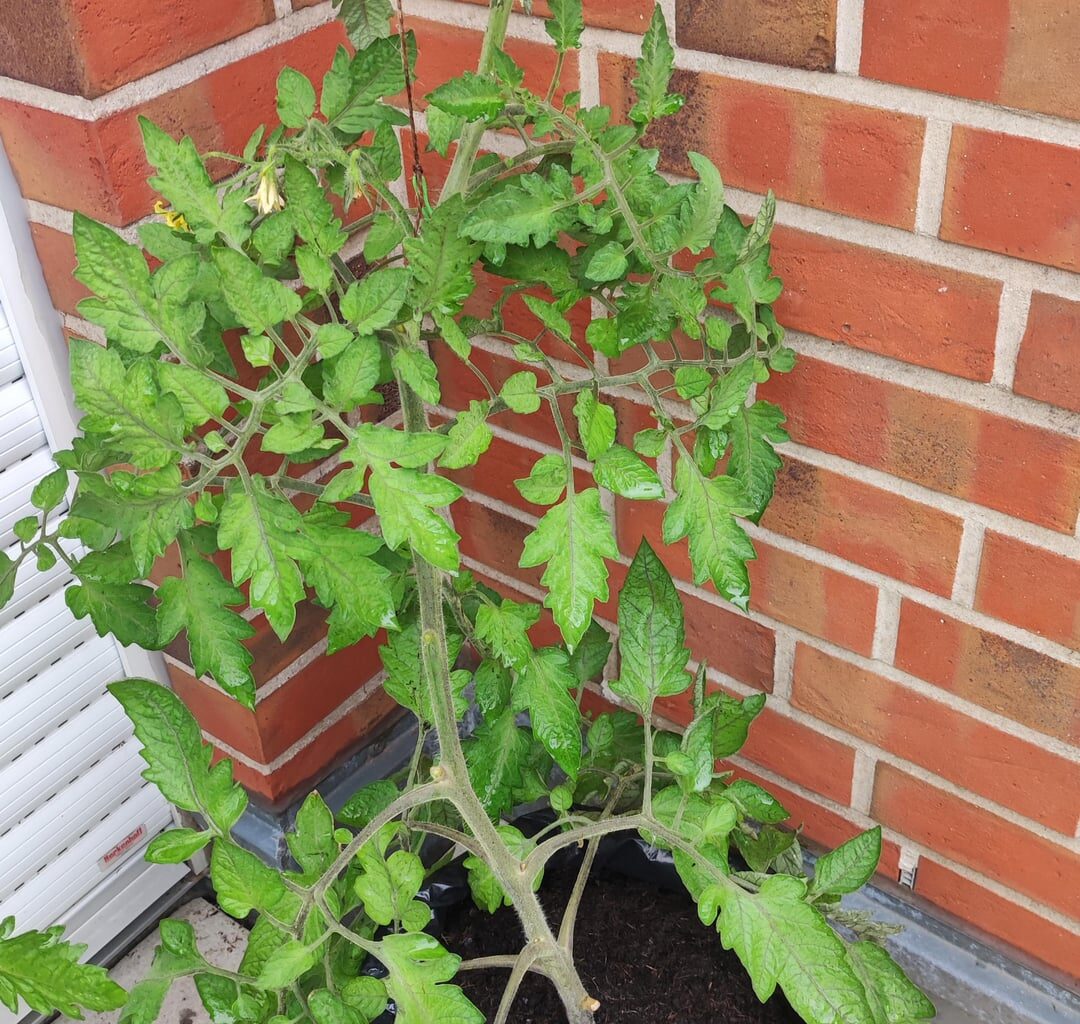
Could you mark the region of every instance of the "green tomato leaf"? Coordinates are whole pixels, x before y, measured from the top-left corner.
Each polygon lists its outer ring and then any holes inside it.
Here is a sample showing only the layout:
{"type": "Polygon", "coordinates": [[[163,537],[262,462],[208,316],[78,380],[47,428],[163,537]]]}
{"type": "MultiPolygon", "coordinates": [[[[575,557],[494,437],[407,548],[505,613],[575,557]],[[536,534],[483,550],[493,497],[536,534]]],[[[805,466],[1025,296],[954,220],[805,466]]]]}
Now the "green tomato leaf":
{"type": "Polygon", "coordinates": [[[636,63],[637,74],[631,83],[637,96],[637,101],[629,112],[629,118],[636,124],[646,125],[659,117],[674,113],[682,107],[683,97],[667,93],[674,66],[674,51],[670,43],[665,18],[661,7],[657,5],[642,41],[641,56],[636,63]]]}
{"type": "Polygon", "coordinates": [[[551,17],[545,23],[545,29],[554,42],[557,50],[563,52],[580,46],[580,38],[584,28],[582,0],[550,0],[551,17]]]}
{"type": "Polygon", "coordinates": [[[439,465],[447,469],[458,469],[475,464],[489,447],[493,439],[493,434],[487,423],[488,402],[472,400],[467,411],[459,413],[447,435],[447,446],[439,460],[439,465]]]}
{"type": "Polygon", "coordinates": [[[491,818],[495,820],[512,808],[514,791],[521,785],[531,746],[528,732],[518,726],[515,711],[505,707],[501,712],[480,724],[464,746],[470,779],[475,792],[491,818]]]}
{"type": "Polygon", "coordinates": [[[624,248],[621,244],[614,242],[608,242],[593,253],[585,269],[586,276],[594,281],[603,282],[617,280],[624,276],[628,268],[628,263],[624,248]]]}
{"type": "Polygon", "coordinates": [[[610,521],[601,504],[598,490],[591,488],[582,492],[569,492],[563,502],[549,509],[526,540],[519,562],[522,568],[548,563],[541,580],[548,589],[545,606],[550,608],[569,650],[573,651],[591,621],[594,603],[608,600],[608,570],[604,560],[618,558],[618,553],[610,521]]]}
{"type": "Polygon", "coordinates": [[[462,491],[457,485],[442,477],[409,469],[398,469],[376,466],[370,476],[370,490],[388,547],[395,549],[407,542],[415,551],[432,564],[447,571],[456,571],[459,565],[458,535],[433,509],[447,506],[460,497],[462,491]]]}
{"type": "Polygon", "coordinates": [[[668,509],[663,522],[663,540],[669,545],[687,536],[696,585],[711,580],[721,595],[744,611],[749,601],[749,580],[745,563],[756,557],[752,543],[734,517],[750,515],[754,510],[737,481],[729,477],[711,479],[703,476],[691,460],[681,456],[677,464],[674,484],[677,496],[668,509]]]}
{"type": "Polygon", "coordinates": [[[877,826],[854,837],[832,851],[818,859],[811,887],[812,892],[822,894],[843,894],[855,892],[868,882],[876,869],[881,854],[881,827],[877,826]]]}
{"type": "Polygon", "coordinates": [[[465,996],[459,987],[447,983],[456,973],[461,958],[450,953],[434,938],[426,934],[405,933],[388,935],[373,945],[373,955],[389,971],[385,982],[388,994],[395,1005],[398,1024],[430,1024],[436,1020],[441,1024],[483,1024],[485,1017],[465,996]]]}
{"type": "Polygon", "coordinates": [[[738,481],[754,510],[748,517],[754,522],[759,521],[773,495],[776,476],[783,463],[772,446],[791,439],[783,428],[784,413],[777,405],[764,401],[758,401],[748,408],[741,408],[730,423],[732,449],[726,472],[729,477],[738,481]]]}
{"type": "Polygon", "coordinates": [[[515,486],[524,498],[531,503],[541,505],[552,505],[560,499],[566,489],[569,469],[563,456],[551,453],[541,456],[533,466],[528,477],[515,480],[515,486]]]}
{"type": "Polygon", "coordinates": [[[316,101],[316,93],[309,79],[301,73],[290,67],[286,67],[281,70],[277,82],[277,112],[282,124],[295,129],[302,128],[314,113],[316,101]]]}
{"type": "Polygon", "coordinates": [[[497,605],[484,603],[477,609],[475,625],[476,637],[488,646],[495,655],[510,669],[523,670],[532,655],[533,648],[527,632],[539,620],[540,608],[534,604],[524,604],[505,598],[497,605]]]}
{"type": "Polygon", "coordinates": [[[663,486],[655,471],[630,450],[619,444],[614,444],[597,458],[594,467],[595,478],[599,485],[622,497],[635,500],[657,500],[664,496],[663,486]]]}
{"type": "Polygon", "coordinates": [[[560,767],[572,778],[576,776],[580,764],[582,743],[581,734],[581,714],[570,692],[578,683],[570,668],[568,656],[562,648],[548,647],[533,652],[518,676],[513,693],[513,707],[515,711],[528,711],[533,733],[560,767]]]}
{"type": "Polygon", "coordinates": [[[394,371],[400,376],[401,380],[426,402],[434,405],[439,403],[441,396],[438,378],[438,370],[435,364],[427,354],[417,349],[409,348],[400,348],[394,352],[391,360],[394,371]]]}
{"type": "Polygon", "coordinates": [[[626,699],[647,718],[651,715],[652,704],[657,698],[682,693],[690,684],[691,678],[687,670],[689,651],[685,646],[685,633],[682,603],[668,572],[647,541],[642,539],[618,598],[620,676],[610,684],[613,692],[626,699]]]}
{"type": "Polygon", "coordinates": [[[537,380],[536,375],[530,371],[521,371],[512,375],[505,381],[499,395],[512,411],[521,414],[530,414],[535,412],[540,408],[541,400],[536,390],[537,380]]]}
{"type": "Polygon", "coordinates": [[[368,334],[394,323],[408,293],[410,278],[409,270],[402,267],[387,267],[367,275],[357,282],[350,285],[341,303],[341,312],[360,334],[368,334]]]}
{"type": "Polygon", "coordinates": [[[145,858],[149,863],[169,864],[182,863],[207,846],[214,836],[211,831],[198,831],[188,828],[174,828],[160,834],[151,841],[145,852],[145,858]]]}
{"type": "Polygon", "coordinates": [[[616,432],[616,420],[613,408],[602,403],[592,390],[583,390],[579,394],[574,406],[574,411],[578,424],[580,436],[588,458],[594,462],[614,443],[616,432]]]}
{"type": "Polygon", "coordinates": [[[280,282],[266,276],[258,266],[242,253],[231,249],[213,249],[213,259],[220,276],[222,292],[229,307],[250,333],[256,335],[268,333],[284,321],[292,319],[300,310],[302,303],[300,296],[280,282]]]}
{"type": "Polygon", "coordinates": [[[905,975],[884,947],[868,941],[860,941],[847,945],[849,963],[862,984],[872,1011],[874,1024],[914,1024],[919,1021],[932,1019],[937,1013],[934,1005],[905,975]]]}
{"type": "Polygon", "coordinates": [[[499,80],[490,75],[481,75],[467,71],[458,77],[448,80],[427,95],[428,102],[452,117],[459,117],[468,122],[482,119],[489,122],[499,115],[505,105],[504,90],[499,80]]]}

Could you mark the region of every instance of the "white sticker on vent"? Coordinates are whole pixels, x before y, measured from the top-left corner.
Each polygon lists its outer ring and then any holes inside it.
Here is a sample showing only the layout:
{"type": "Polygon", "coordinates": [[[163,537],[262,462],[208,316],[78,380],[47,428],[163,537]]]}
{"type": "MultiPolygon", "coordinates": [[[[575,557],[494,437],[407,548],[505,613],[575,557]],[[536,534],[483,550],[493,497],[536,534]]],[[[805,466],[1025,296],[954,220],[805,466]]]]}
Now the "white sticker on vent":
{"type": "Polygon", "coordinates": [[[98,859],[99,868],[103,871],[110,870],[140,844],[141,840],[147,835],[147,828],[144,824],[140,824],[130,833],[98,859]]]}

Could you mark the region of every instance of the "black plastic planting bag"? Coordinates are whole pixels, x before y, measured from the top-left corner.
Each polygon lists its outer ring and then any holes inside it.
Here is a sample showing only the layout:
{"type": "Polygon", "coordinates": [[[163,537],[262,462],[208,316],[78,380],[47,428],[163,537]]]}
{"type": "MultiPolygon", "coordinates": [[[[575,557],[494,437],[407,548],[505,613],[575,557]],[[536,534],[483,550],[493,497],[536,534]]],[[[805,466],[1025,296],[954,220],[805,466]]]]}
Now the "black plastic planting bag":
{"type": "MultiPolygon", "coordinates": [[[[682,891],[685,887],[676,871],[671,853],[651,846],[634,832],[608,834],[601,839],[594,866],[621,874],[665,890],[682,891]]],[[[427,903],[432,911],[432,920],[426,931],[438,938],[442,935],[449,910],[472,898],[462,857],[439,870],[426,881],[417,898],[427,903]]],[[[531,836],[554,820],[550,811],[537,811],[517,817],[513,823],[524,835],[531,836]]],[[[585,847],[567,846],[558,850],[545,866],[545,870],[574,867],[583,859],[585,847]]],[[[378,977],[385,977],[386,971],[377,961],[369,960],[362,970],[363,974],[378,977]]],[[[393,1024],[397,1015],[392,1002],[373,1024],[393,1024]]]]}

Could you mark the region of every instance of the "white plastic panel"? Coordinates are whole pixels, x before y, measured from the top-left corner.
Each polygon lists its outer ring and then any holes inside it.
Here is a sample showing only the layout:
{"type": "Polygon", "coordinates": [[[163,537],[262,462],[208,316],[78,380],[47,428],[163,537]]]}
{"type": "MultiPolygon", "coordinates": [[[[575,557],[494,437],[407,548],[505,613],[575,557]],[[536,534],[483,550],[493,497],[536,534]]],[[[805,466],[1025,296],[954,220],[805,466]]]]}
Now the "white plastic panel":
{"type": "Polygon", "coordinates": [[[39,448],[36,452],[0,472],[0,547],[6,548],[16,542],[12,527],[19,518],[37,513],[29,502],[32,489],[40,479],[55,468],[50,451],[46,448],[39,448]]]}
{"type": "Polygon", "coordinates": [[[45,435],[28,383],[24,377],[0,387],[0,472],[47,444],[45,435]]]}

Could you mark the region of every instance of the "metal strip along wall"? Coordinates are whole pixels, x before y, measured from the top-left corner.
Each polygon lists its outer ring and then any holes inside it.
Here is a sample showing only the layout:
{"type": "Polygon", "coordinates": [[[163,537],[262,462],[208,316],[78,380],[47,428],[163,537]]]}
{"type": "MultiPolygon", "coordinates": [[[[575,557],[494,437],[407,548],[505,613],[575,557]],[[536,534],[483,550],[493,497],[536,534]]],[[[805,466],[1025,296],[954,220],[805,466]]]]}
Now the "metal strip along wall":
{"type": "MultiPolygon", "coordinates": [[[[107,684],[127,674],[119,645],[111,638],[99,638],[88,620],[77,621],[65,605],[64,590],[72,578],[62,561],[45,573],[26,563],[17,576],[14,598],[0,611],[0,919],[13,914],[18,931],[63,923],[95,953],[189,872],[186,866],[145,865],[140,855],[151,838],[172,823],[171,809],[155,788],[140,778],[143,764],[129,724],[119,704],[104,690],[107,684]]],[[[16,347],[14,330],[0,301],[0,547],[11,553],[17,544],[12,527],[20,517],[33,513],[29,497],[35,482],[53,467],[46,429],[16,347]]],[[[0,1024],[15,1019],[0,1008],[0,1024]]]]}

